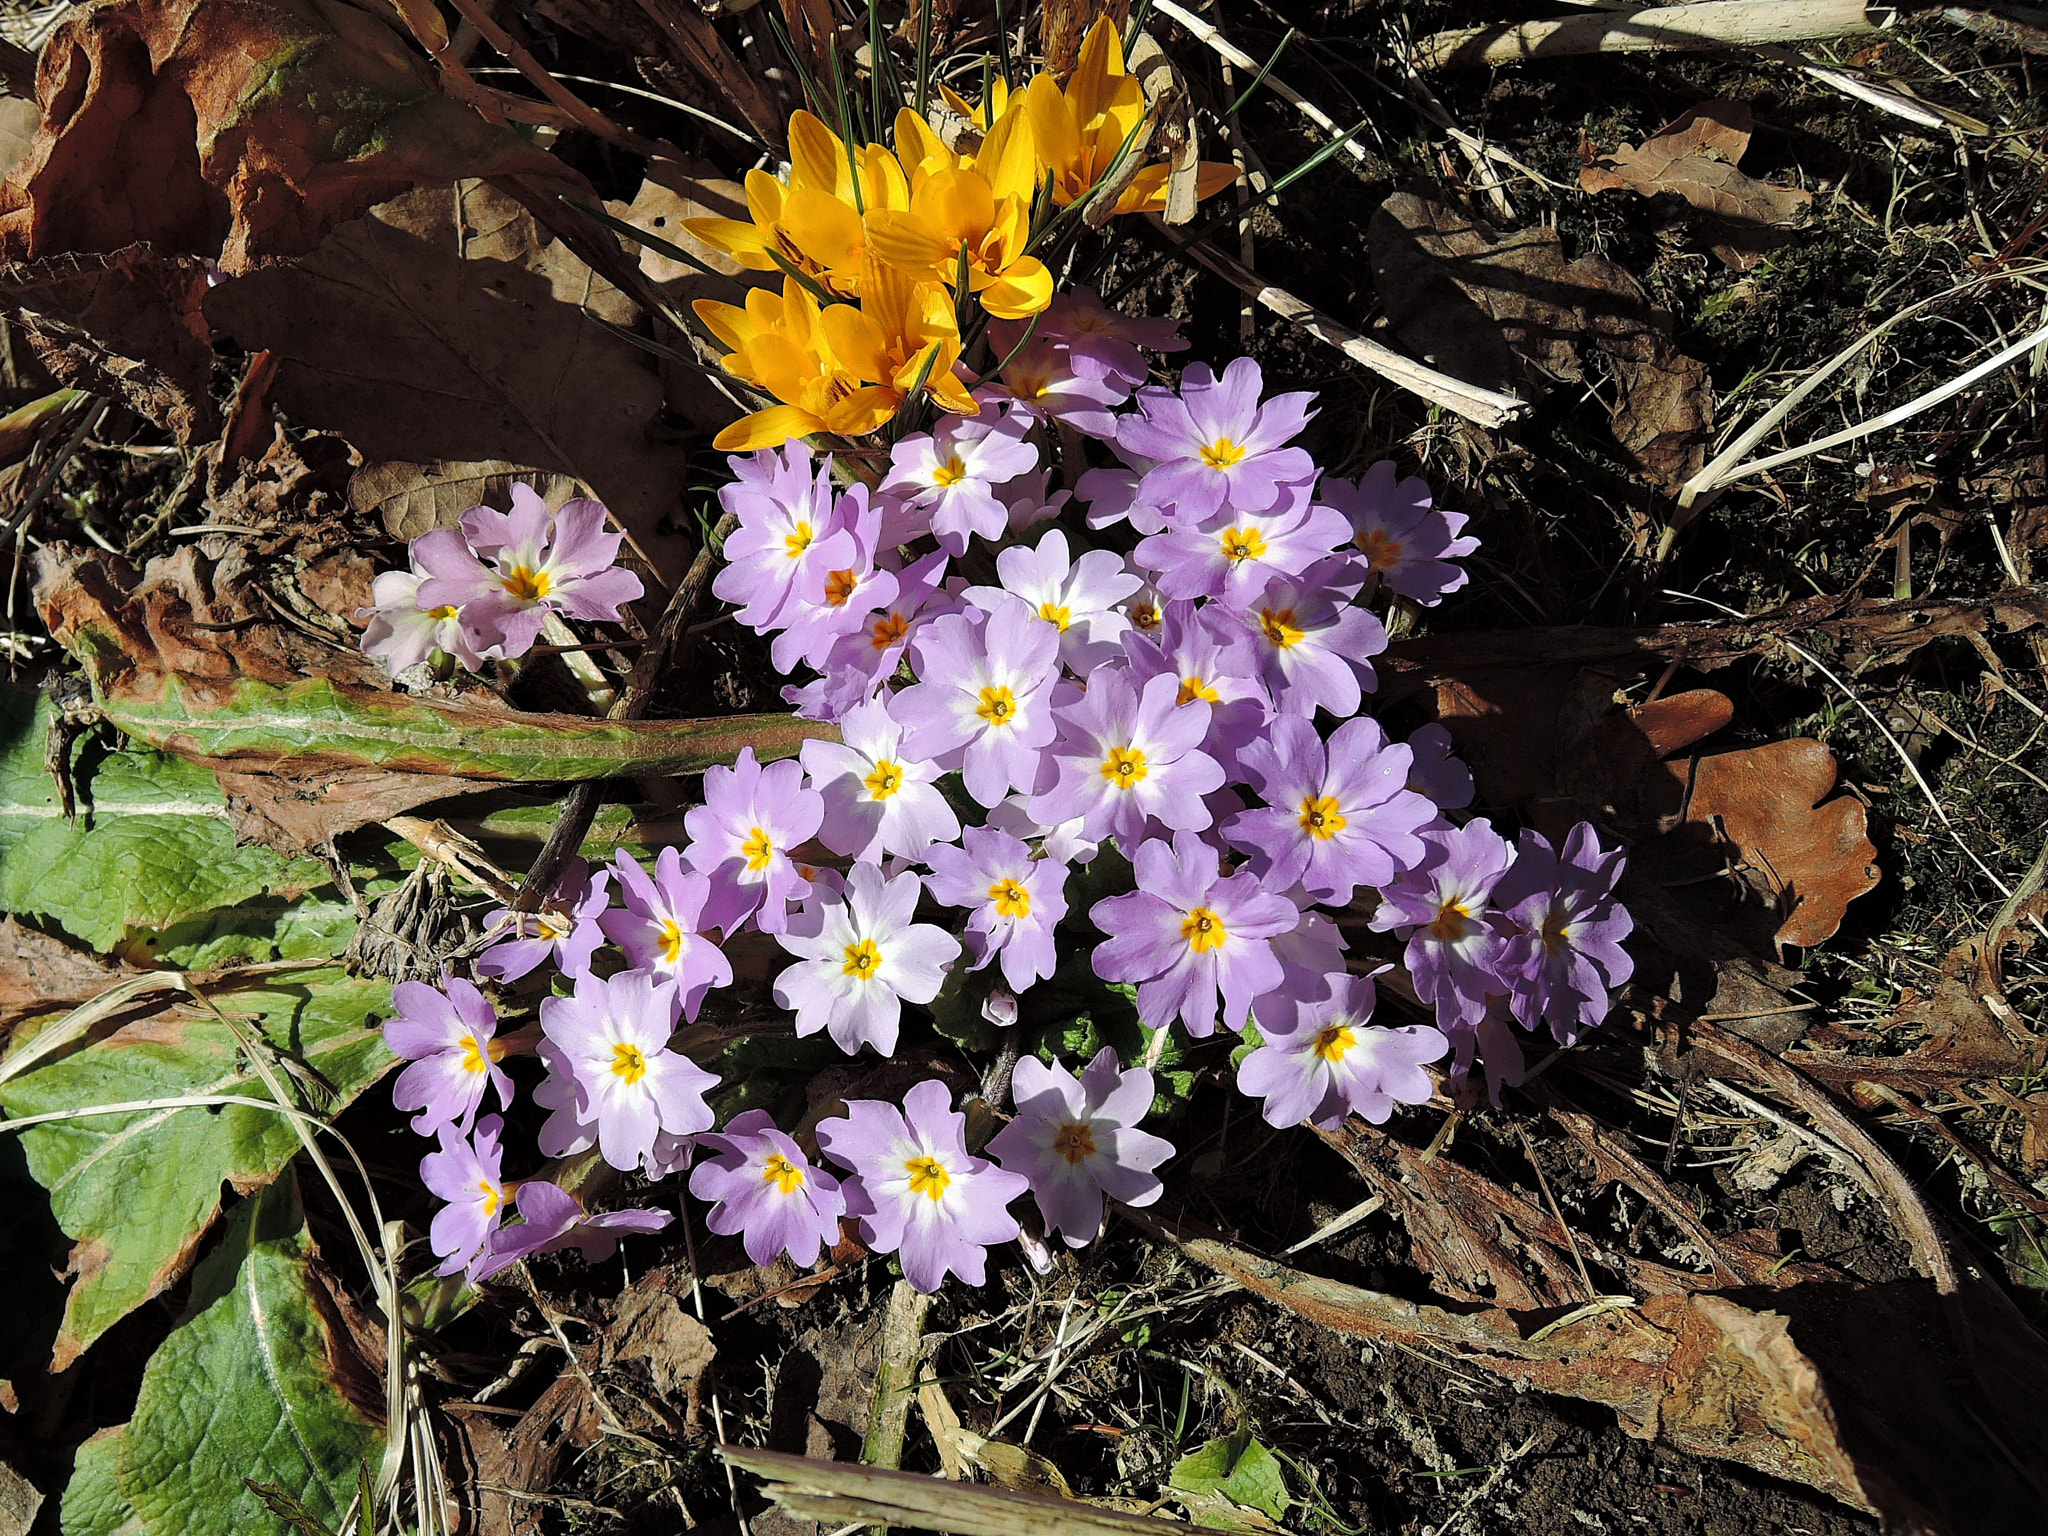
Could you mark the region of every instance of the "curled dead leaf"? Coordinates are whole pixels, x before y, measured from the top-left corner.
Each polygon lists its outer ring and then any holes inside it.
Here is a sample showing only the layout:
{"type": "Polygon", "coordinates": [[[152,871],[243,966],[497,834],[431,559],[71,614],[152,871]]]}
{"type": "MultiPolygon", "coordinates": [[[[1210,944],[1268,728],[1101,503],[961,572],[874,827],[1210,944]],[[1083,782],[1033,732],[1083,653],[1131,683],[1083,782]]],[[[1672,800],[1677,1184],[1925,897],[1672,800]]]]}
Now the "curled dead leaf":
{"type": "Polygon", "coordinates": [[[44,46],[36,84],[45,119],[30,152],[0,192],[0,258],[19,261],[68,252],[110,253],[143,241],[164,255],[212,256],[230,274],[311,251],[330,228],[413,186],[475,175],[529,177],[577,186],[581,178],[525,139],[440,94],[393,26],[372,11],[333,0],[118,0],[74,11],[44,46]]]}
{"type": "Polygon", "coordinates": [[[1673,193],[1714,222],[1709,232],[1715,254],[1731,267],[1742,269],[1755,265],[1777,238],[1777,231],[1800,221],[1812,201],[1812,193],[1753,179],[1736,169],[1750,142],[1754,116],[1746,102],[1718,99],[1694,107],[1637,147],[1626,144],[1581,170],[1580,187],[1587,193],[1626,188],[1647,197],[1673,193]]]}

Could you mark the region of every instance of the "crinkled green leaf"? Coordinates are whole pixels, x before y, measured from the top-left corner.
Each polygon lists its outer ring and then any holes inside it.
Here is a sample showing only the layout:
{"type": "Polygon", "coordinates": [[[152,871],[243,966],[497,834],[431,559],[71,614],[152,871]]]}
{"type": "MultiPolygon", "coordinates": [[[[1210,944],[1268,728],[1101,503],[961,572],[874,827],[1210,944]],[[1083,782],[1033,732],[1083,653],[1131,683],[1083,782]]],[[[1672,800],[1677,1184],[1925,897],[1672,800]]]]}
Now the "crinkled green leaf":
{"type": "Polygon", "coordinates": [[[295,894],[328,882],[327,872],[315,861],[286,861],[265,846],[237,847],[224,796],[211,772],[148,749],[80,753],[75,773],[80,813],[75,822],[65,820],[55,784],[45,767],[47,731],[54,712],[48,702],[20,690],[7,690],[0,698],[0,911],[30,914],[55,921],[92,948],[108,951],[133,930],[159,930],[268,892],[295,894]]]}
{"type": "Polygon", "coordinates": [[[194,971],[275,960],[312,960],[338,957],[348,947],[358,924],[353,906],[337,897],[307,896],[291,900],[269,895],[255,897],[228,911],[213,912],[175,924],[165,930],[132,936],[120,949],[121,957],[138,964],[160,963],[194,971]]]}
{"type": "Polygon", "coordinates": [[[83,1442],[76,1450],[71,1476],[61,1502],[60,1529],[64,1536],[143,1536],[147,1529],[119,1486],[119,1457],[128,1430],[126,1425],[102,1431],[83,1442]]]}
{"type": "Polygon", "coordinates": [[[1290,1503],[1280,1463],[1258,1440],[1241,1435],[1213,1439],[1175,1463],[1167,1483],[1170,1489],[1194,1494],[1220,1493],[1234,1503],[1258,1511],[1277,1521],[1290,1503]]]}
{"type": "Polygon", "coordinates": [[[151,1359],[117,1455],[118,1483],[150,1536],[231,1536],[275,1527],[245,1478],[281,1489],[333,1526],[354,1495],[359,1465],[380,1458],[382,1434],[338,1389],[329,1362],[336,1344],[316,1302],[309,1266],[313,1246],[305,1230],[294,1181],[286,1177],[237,1208],[221,1243],[196,1270],[187,1313],[151,1359]]]}
{"type": "MultiPolygon", "coordinates": [[[[60,1370],[114,1322],[179,1278],[219,1209],[223,1181],[245,1193],[274,1179],[301,1144],[287,1118],[267,1110],[222,1108],[169,1108],[80,1118],[31,1128],[21,1133],[32,1176],[48,1190],[57,1221],[75,1242],[70,1267],[74,1282],[54,1351],[60,1370]]],[[[0,1088],[0,1108],[16,1118],[100,1104],[207,1094],[270,1097],[226,1025],[198,1005],[184,1004],[40,1065],[0,1088]]],[[[220,1008],[285,1055],[293,1068],[285,1074],[311,1112],[335,1113],[378,1077],[393,1059],[372,1019],[389,1008],[389,984],[328,969],[267,979],[261,987],[215,992],[220,1008]]]]}

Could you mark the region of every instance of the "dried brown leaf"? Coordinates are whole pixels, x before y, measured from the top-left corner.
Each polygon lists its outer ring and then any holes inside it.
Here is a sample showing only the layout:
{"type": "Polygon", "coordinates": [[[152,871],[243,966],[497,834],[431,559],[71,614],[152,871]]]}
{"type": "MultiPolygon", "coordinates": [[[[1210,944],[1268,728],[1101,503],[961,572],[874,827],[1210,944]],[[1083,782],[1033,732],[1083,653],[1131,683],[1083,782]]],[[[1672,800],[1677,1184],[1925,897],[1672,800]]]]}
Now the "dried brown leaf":
{"type": "Polygon", "coordinates": [[[1749,144],[1753,118],[1748,104],[1739,101],[1713,100],[1693,108],[1638,147],[1626,145],[1581,170],[1580,188],[1590,193],[1623,188],[1648,197],[1671,192],[1714,220],[1714,252],[1731,267],[1753,266],[1774,239],[1774,231],[1798,223],[1812,201],[1812,193],[1756,180],[1735,169],[1749,144]]]}
{"type": "Polygon", "coordinates": [[[501,461],[572,476],[594,489],[666,583],[679,578],[691,550],[669,521],[680,511],[683,450],[648,440],[662,408],[662,386],[639,351],[586,318],[584,307],[621,326],[638,319],[632,303],[536,226],[523,206],[479,182],[410,193],[335,231],[311,257],[295,267],[264,270],[219,286],[207,299],[207,315],[246,347],[273,350],[283,359],[275,396],[294,419],[339,432],[372,461],[501,461]]]}
{"type": "Polygon", "coordinates": [[[394,28],[372,11],[334,0],[119,0],[75,11],[45,45],[37,79],[45,120],[28,157],[0,192],[0,256],[17,261],[68,252],[110,253],[144,241],[163,254],[215,257],[230,274],[313,250],[330,228],[411,187],[478,175],[528,177],[574,189],[582,179],[527,140],[441,95],[394,28]]]}
{"type": "Polygon", "coordinates": [[[102,254],[57,253],[46,258],[0,264],[0,310],[16,323],[46,367],[60,382],[124,403],[187,443],[212,436],[219,428],[218,414],[209,392],[212,358],[209,330],[200,309],[208,287],[204,263],[193,257],[168,257],[139,244],[102,254]]]}
{"type": "Polygon", "coordinates": [[[1886,1521],[1888,1531],[1941,1536],[2030,1527],[2048,1471],[2048,1348],[1994,1287],[1972,1284],[1946,1299],[1920,1281],[1879,1287],[1804,1283],[1772,1293],[1769,1310],[1748,1307],[1734,1294],[1653,1295],[1636,1307],[1531,1315],[1498,1308],[1453,1311],[1304,1274],[1152,1211],[1130,1211],[1126,1219],[1212,1270],[1304,1318],[1346,1334],[1437,1352],[1513,1384],[1607,1405],[1630,1434],[1805,1484],[1886,1521]]]}
{"type": "Polygon", "coordinates": [[[1875,848],[1868,838],[1864,805],[1852,795],[1828,799],[1838,777],[1834,756],[1822,742],[1799,738],[1669,765],[1668,772],[1688,787],[1687,820],[1717,825],[1741,853],[1745,866],[1773,899],[1784,918],[1776,932],[1777,943],[1810,947],[1823,943],[1839,928],[1849,902],[1875,887],[1882,875],[1875,848]]]}
{"type": "Polygon", "coordinates": [[[687,1403],[693,1414],[701,1397],[703,1377],[713,1367],[716,1351],[708,1327],[683,1311],[663,1274],[644,1275],[614,1303],[612,1319],[603,1336],[605,1363],[636,1362],[644,1366],[657,1394],[679,1404],[687,1403]]]}
{"type": "Polygon", "coordinates": [[[35,1010],[70,1006],[86,1001],[134,973],[129,967],[113,964],[9,917],[0,918],[0,1020],[10,1019],[35,1010]]]}
{"type": "Polygon", "coordinates": [[[1651,307],[1638,284],[1620,266],[1593,254],[1567,261],[1556,230],[1540,227],[1503,234],[1452,204],[1404,191],[1391,197],[1374,213],[1366,235],[1377,292],[1398,337],[1421,359],[1467,382],[1532,397],[1553,383],[1583,380],[1582,342],[1612,356],[1621,393],[1612,421],[1617,438],[1653,480],[1671,489],[1699,467],[1712,423],[1714,401],[1703,365],[1676,352],[1668,337],[1668,320],[1651,307]]]}
{"type": "Polygon", "coordinates": [[[387,461],[364,465],[351,476],[347,490],[349,502],[358,512],[378,518],[394,538],[409,541],[433,529],[456,527],[463,512],[483,504],[506,510],[512,484],[529,483],[551,506],[582,492],[580,481],[502,460],[429,462],[387,461]]]}

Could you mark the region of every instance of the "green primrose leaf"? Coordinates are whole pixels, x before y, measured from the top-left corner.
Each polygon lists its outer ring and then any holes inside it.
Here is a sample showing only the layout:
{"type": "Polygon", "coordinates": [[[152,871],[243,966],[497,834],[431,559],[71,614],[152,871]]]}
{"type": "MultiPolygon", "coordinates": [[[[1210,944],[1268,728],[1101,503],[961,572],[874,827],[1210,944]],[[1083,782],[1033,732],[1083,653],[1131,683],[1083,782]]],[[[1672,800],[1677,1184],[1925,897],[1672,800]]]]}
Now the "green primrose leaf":
{"type": "Polygon", "coordinates": [[[1259,1511],[1275,1521],[1283,1515],[1290,1501],[1279,1461],[1258,1440],[1230,1436],[1211,1440],[1176,1463],[1168,1479],[1169,1490],[1193,1494],[1221,1494],[1235,1504],[1259,1511]]]}
{"type": "Polygon", "coordinates": [[[128,1430],[124,1425],[101,1431],[81,1444],[75,1454],[72,1474],[62,1497],[59,1527],[64,1536],[143,1536],[147,1529],[118,1484],[119,1458],[128,1430]]]}
{"type": "MultiPolygon", "coordinates": [[[[220,1208],[223,1181],[244,1194],[273,1180],[301,1145],[288,1119],[270,1110],[196,1107],[94,1115],[37,1126],[20,1133],[30,1173],[49,1193],[56,1220],[75,1243],[69,1264],[73,1283],[53,1354],[60,1371],[113,1323],[178,1280],[220,1208]]],[[[105,1104],[211,1094],[269,1099],[269,1091],[225,1024],[202,1007],[186,1003],[48,1061],[0,1087],[0,1109],[16,1118],[105,1104]]],[[[268,979],[261,986],[212,994],[220,1009],[279,1053],[281,1072],[309,1111],[331,1115],[355,1098],[394,1061],[372,1019],[390,1007],[389,982],[356,979],[331,968],[268,979]]]]}
{"type": "Polygon", "coordinates": [[[22,690],[0,692],[0,910],[50,919],[96,950],[110,950],[135,930],[161,930],[272,891],[288,897],[327,883],[330,875],[316,860],[287,861],[263,846],[237,847],[224,796],[210,772],[161,753],[141,749],[81,755],[75,774],[81,811],[75,823],[65,820],[54,781],[45,767],[46,738],[53,711],[48,702],[22,690]]]}
{"type": "Polygon", "coordinates": [[[245,1479],[275,1488],[333,1527],[356,1492],[358,1466],[381,1457],[381,1432],[340,1391],[330,1364],[340,1343],[329,1328],[311,1267],[316,1251],[306,1231],[294,1181],[286,1177],[238,1207],[220,1246],[196,1269],[187,1313],[147,1365],[134,1413],[115,1452],[117,1482],[144,1531],[161,1536],[228,1536],[273,1525],[245,1479]]]}

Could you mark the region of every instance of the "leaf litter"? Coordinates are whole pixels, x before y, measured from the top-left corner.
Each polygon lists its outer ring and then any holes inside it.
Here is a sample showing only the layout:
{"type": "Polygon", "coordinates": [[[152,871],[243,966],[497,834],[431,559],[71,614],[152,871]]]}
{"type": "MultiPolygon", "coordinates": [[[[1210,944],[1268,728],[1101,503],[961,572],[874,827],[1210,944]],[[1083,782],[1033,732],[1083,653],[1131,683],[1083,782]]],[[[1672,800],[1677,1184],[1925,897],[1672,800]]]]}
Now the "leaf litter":
{"type": "MultiPolygon", "coordinates": [[[[1343,1273],[1398,1273],[1396,1286],[1339,1284],[1258,1256],[1325,1222],[1220,1133],[1208,1214],[1234,1223],[1236,1241],[1197,1230],[1184,1210],[1136,1217],[1111,1268],[1057,1271],[1046,1292],[1010,1280],[910,1347],[977,1383],[917,1396],[932,1442],[981,1443],[985,1470],[1045,1461],[1037,1484],[1169,1496],[1205,1522],[1325,1529],[1317,1460],[1289,1416],[1354,1412],[1355,1379],[1269,1321],[1282,1314],[1612,1408],[1629,1434],[1794,1480],[1908,1530],[1986,1529],[2021,1499],[2039,1437],[1985,1430],[2040,1422],[2038,1341],[1981,1271],[1936,1309],[1927,1286],[1858,1255],[1883,1207],[1826,1260],[1693,1165],[1711,1082],[1733,1075],[1800,1131],[1892,1093],[1925,1099],[2037,1175],[2044,1132],[2013,1154],[1981,1107],[2027,1093],[2042,1063],[2023,928],[1977,921],[1858,1011],[1827,960],[1884,953],[1873,924],[1906,822],[1873,793],[1883,764],[1835,725],[1771,703],[1783,636],[1841,647],[1869,687],[1935,658],[1975,657],[2019,692],[2044,606],[1986,562],[1968,513],[1980,493],[2028,560],[2021,473],[1974,493],[1970,478],[1927,471],[1962,510],[1938,529],[1958,568],[1917,566],[1909,534],[1893,546],[1923,596],[1887,606],[1839,570],[1818,599],[1773,592],[1744,624],[1681,623],[1625,577],[1626,603],[1537,604],[1549,627],[1503,622],[1527,594],[1501,579],[1388,656],[1394,691],[1450,726],[1479,773],[1482,805],[1546,828],[1588,813],[1631,839],[1645,938],[1669,963],[1644,965],[1632,1014],[1512,1105],[1521,1135],[1478,1105],[1437,1102],[1434,1139],[1347,1127],[1340,1170],[1287,1153],[1284,1176],[1355,1206],[1361,1183],[1388,1213],[1341,1241],[1343,1273]],[[999,1428],[974,1330],[1032,1352],[1059,1435],[1048,1459],[999,1428]],[[1266,1299],[1226,1309],[1184,1282],[1161,1311],[1068,1358],[1069,1312],[1115,1316],[1173,1253],[1266,1299]],[[1272,1388],[1259,1410],[1211,1408],[1157,1358],[1167,1340],[1214,1372],[1272,1388]],[[1781,1056],[1790,1081],[1711,1048],[1717,1028],[1781,1056]]],[[[498,692],[399,694],[355,660],[352,613],[392,546],[524,481],[611,504],[665,585],[690,564],[687,436],[735,413],[695,372],[588,323],[651,332],[638,279],[685,303],[715,281],[649,246],[608,259],[536,219],[537,182],[588,195],[568,162],[441,93],[393,25],[344,5],[190,0],[99,8],[64,23],[51,75],[84,83],[73,112],[37,133],[0,198],[0,308],[60,380],[119,402],[193,455],[192,490],[127,557],[93,549],[82,497],[38,515],[37,618],[87,669],[101,715],[140,745],[82,762],[84,830],[62,824],[38,726],[10,745],[16,808],[91,869],[142,785],[181,824],[160,850],[186,870],[175,898],[23,877],[9,887],[3,997],[48,1014],[169,955],[336,953],[355,925],[326,854],[381,908],[411,879],[379,823],[461,788],[638,770],[647,820],[675,810],[676,721],[603,739],[586,712],[509,706],[498,692]],[[369,155],[360,121],[306,108],[339,79],[387,113],[369,155]],[[224,412],[214,333],[253,357],[242,393],[224,412]],[[284,89],[252,103],[247,69],[265,50],[291,57],[284,89]],[[443,746],[399,764],[378,744],[445,725],[443,746]],[[344,727],[307,749],[308,700],[344,727]],[[336,927],[285,910],[306,899],[351,916],[336,927]],[[166,525],[221,524],[168,550],[166,525]],[[173,754],[134,777],[144,745],[173,754]]],[[[857,1249],[832,1255],[827,1278],[757,1277],[725,1240],[700,1234],[701,1260],[639,1277],[538,1265],[536,1293],[437,1321],[429,1356],[446,1375],[481,1530],[659,1502],[701,1437],[707,1400],[784,1448],[847,1456],[869,1422],[877,1266],[857,1249]],[[739,1317],[699,1323],[680,1299],[723,1278],[739,1317]],[[758,1392],[729,1370],[743,1338],[781,1360],[758,1392]],[[509,1420],[490,1412],[499,1374],[542,1357],[509,1420]],[[807,1386],[787,1337],[799,1329],[830,1369],[807,1386]]],[[[1459,379],[1538,398],[1581,431],[1577,445],[1531,443],[1586,478],[1591,504],[1672,493],[1702,463],[1717,411],[1745,382],[1646,246],[1602,250],[1575,219],[1480,222],[1444,158],[1419,157],[1348,230],[1396,341],[1459,379]],[[1621,467],[1588,474],[1585,443],[1621,467]]],[[[191,1468],[233,1465],[335,1521],[375,1429],[342,1392],[348,1348],[331,1298],[358,1283],[300,1224],[283,1123],[231,1109],[218,1120],[261,1123],[263,1156],[226,1176],[249,1190],[177,1315],[127,1428],[90,1423],[64,1500],[66,1529],[204,1529],[153,1471],[180,1443],[160,1422],[182,1349],[229,1373],[248,1332],[205,1296],[219,1273],[238,1273],[308,1341],[283,1410],[325,1419],[318,1474],[239,1458],[234,1425],[204,1427],[191,1468]]],[[[1656,131],[1614,132],[1581,186],[1675,195],[1709,249],[1753,278],[1827,216],[1804,190],[1745,175],[1751,108],[1722,95],[1656,131]]],[[[547,14],[696,105],[773,134],[778,83],[738,65],[732,22],[558,5],[547,14]]],[[[178,1285],[219,1207],[220,1177],[155,1244],[145,1281],[104,1282],[85,1243],[62,1358],[139,1294],[178,1285]]],[[[1353,1517],[1445,1518],[1444,1489],[1400,1480],[1424,1435],[1344,1489],[1353,1517]]],[[[184,1007],[148,1013],[6,1089],[5,1104],[64,1069],[212,1028],[184,1007]]],[[[625,223],[695,250],[673,224],[710,206],[649,178],[603,190],[625,223]]],[[[351,987],[336,975],[272,1020],[329,1089],[321,1010],[351,987]]],[[[730,196],[743,165],[715,140],[683,180],[730,196]]],[[[1909,501],[1864,493],[1882,536],[1937,491],[1913,471],[1909,501]]],[[[1489,469],[1466,487],[1501,522],[1529,493],[1489,469]]],[[[1406,417],[1412,451],[1444,469],[1473,451],[1406,417]]],[[[26,1132],[42,1160],[112,1118],[26,1132]]],[[[973,7],[942,6],[939,37],[994,35],[973,7]]],[[[920,1488],[917,1524],[982,1530],[920,1488]]],[[[770,740],[766,722],[733,721],[708,754],[770,740]]],[[[715,1511],[727,1495],[714,1477],[674,1497],[715,1511]]],[[[1770,1520],[1839,1521],[1821,1505],[1775,1505],[1770,1520]]],[[[1381,1366],[1390,1392],[1427,1393],[1422,1373],[1381,1366]]],[[[718,651],[732,697],[745,698],[744,658],[718,651]]],[[[1182,69],[1208,60],[1155,20],[1182,69]]],[[[1787,1173],[1787,1199],[1821,1183],[1809,1165],[1787,1173]]],[[[1844,1227],[1807,1213],[1807,1246],[1844,1227]]],[[[1985,1210],[1970,1191],[1938,1230],[1985,1210]]],[[[1482,1455],[1483,1416],[1456,1422],[1482,1455]]]]}

